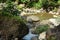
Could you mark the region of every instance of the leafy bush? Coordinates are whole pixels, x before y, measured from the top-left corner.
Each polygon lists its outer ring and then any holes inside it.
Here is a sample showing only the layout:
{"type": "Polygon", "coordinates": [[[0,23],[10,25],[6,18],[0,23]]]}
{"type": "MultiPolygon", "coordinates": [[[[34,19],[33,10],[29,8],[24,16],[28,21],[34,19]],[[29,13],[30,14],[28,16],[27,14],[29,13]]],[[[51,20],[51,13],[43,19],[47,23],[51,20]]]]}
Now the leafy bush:
{"type": "MultiPolygon", "coordinates": [[[[2,13],[2,15],[6,15],[7,17],[7,15],[16,16],[20,14],[20,12],[17,8],[16,10],[16,6],[11,2],[9,2],[5,4],[6,6],[6,7],[3,5],[1,11],[0,9],[0,13],[2,13]]],[[[3,4],[5,3],[1,3],[3,4]]]]}
{"type": "Polygon", "coordinates": [[[57,4],[58,3],[59,6],[60,4],[60,0],[58,0],[57,4]]]}
{"type": "Polygon", "coordinates": [[[44,25],[37,27],[34,32],[38,34],[43,32],[47,30],[49,26],[47,25],[44,25]]]}
{"type": "Polygon", "coordinates": [[[8,1],[11,1],[12,2],[16,0],[0,0],[0,3],[4,3],[8,1]]]}
{"type": "Polygon", "coordinates": [[[39,1],[37,4],[36,2],[33,6],[38,9],[42,7],[42,5],[39,1]]]}
{"type": "Polygon", "coordinates": [[[53,8],[58,6],[59,4],[60,6],[59,2],[60,4],[60,0],[38,0],[37,2],[35,1],[30,1],[25,5],[28,7],[33,7],[38,9],[44,7],[42,8],[48,9],[49,7],[53,7],[53,8]]]}
{"type": "Polygon", "coordinates": [[[19,0],[19,2],[24,3],[26,3],[30,1],[31,0],[19,0]]]}

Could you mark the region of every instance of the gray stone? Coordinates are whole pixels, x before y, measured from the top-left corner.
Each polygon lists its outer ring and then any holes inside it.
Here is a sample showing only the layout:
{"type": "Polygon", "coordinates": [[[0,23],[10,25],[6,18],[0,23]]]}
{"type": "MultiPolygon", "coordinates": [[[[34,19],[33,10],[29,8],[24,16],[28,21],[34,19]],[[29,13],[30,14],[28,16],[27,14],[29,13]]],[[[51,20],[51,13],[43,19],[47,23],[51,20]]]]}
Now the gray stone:
{"type": "Polygon", "coordinates": [[[39,21],[40,20],[39,17],[35,16],[31,15],[33,16],[28,16],[27,19],[27,21],[39,21]]]}
{"type": "Polygon", "coordinates": [[[60,7],[57,11],[60,15],[60,7]]]}
{"type": "Polygon", "coordinates": [[[38,37],[34,36],[36,37],[32,37],[31,40],[38,40],[38,37]]]}

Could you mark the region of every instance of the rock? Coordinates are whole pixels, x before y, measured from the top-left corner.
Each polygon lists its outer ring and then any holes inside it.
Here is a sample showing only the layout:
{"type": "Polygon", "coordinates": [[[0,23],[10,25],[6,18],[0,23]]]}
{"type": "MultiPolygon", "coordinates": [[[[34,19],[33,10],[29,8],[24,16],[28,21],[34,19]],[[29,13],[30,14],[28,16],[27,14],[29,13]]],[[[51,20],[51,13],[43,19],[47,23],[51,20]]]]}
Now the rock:
{"type": "Polygon", "coordinates": [[[33,28],[34,29],[40,25],[40,19],[36,16],[28,16],[27,19],[27,23],[28,21],[27,26],[28,24],[29,28],[33,28]]]}
{"type": "Polygon", "coordinates": [[[60,14],[60,7],[57,11],[58,14],[60,14]]]}
{"type": "Polygon", "coordinates": [[[41,21],[40,24],[41,25],[49,25],[50,28],[55,28],[53,27],[59,25],[59,24],[56,19],[52,18],[50,19],[41,21]]]}
{"type": "Polygon", "coordinates": [[[32,37],[31,40],[38,40],[38,37],[34,36],[36,37],[32,37]]]}
{"type": "Polygon", "coordinates": [[[35,16],[31,15],[33,16],[28,16],[27,19],[27,21],[32,21],[37,22],[35,21],[40,21],[39,17],[35,16]]]}
{"type": "Polygon", "coordinates": [[[11,40],[13,38],[18,38],[20,40],[27,34],[28,34],[29,30],[28,28],[23,21],[19,21],[13,17],[1,16],[0,17],[0,35],[3,35],[0,37],[4,39],[2,40],[11,40]]]}
{"type": "Polygon", "coordinates": [[[35,33],[33,33],[37,26],[38,27],[40,24],[40,19],[36,16],[28,16],[27,19],[28,23],[25,25],[27,25],[29,29],[30,27],[32,31],[30,31],[34,34],[35,33]]]}
{"type": "Polygon", "coordinates": [[[24,12],[29,15],[32,14],[34,14],[46,12],[46,11],[42,9],[44,8],[38,9],[34,9],[28,8],[24,8],[23,11],[24,12]]]}
{"type": "Polygon", "coordinates": [[[45,25],[49,24],[49,20],[42,20],[40,23],[40,25],[45,25]]]}
{"type": "Polygon", "coordinates": [[[25,12],[21,12],[20,16],[23,16],[27,14],[25,12]]]}
{"type": "Polygon", "coordinates": [[[59,15],[58,11],[56,14],[57,15],[59,15]]]}
{"type": "Polygon", "coordinates": [[[52,18],[48,20],[55,26],[59,25],[56,19],[52,18]]]}
{"type": "Polygon", "coordinates": [[[42,32],[41,34],[40,32],[39,39],[40,40],[45,40],[46,38],[46,32],[42,32]]]}
{"type": "Polygon", "coordinates": [[[32,28],[34,25],[30,23],[25,24],[29,27],[27,28],[32,28]]]}
{"type": "Polygon", "coordinates": [[[57,15],[53,15],[53,17],[59,17],[57,15]]]}
{"type": "Polygon", "coordinates": [[[50,11],[49,14],[56,14],[56,12],[52,11],[50,11]]]}
{"type": "Polygon", "coordinates": [[[23,7],[21,8],[25,7],[25,4],[20,4],[19,7],[23,7]]]}
{"type": "Polygon", "coordinates": [[[46,39],[49,40],[49,39],[51,40],[53,39],[49,37],[53,37],[55,39],[53,40],[60,40],[60,25],[58,25],[53,28],[48,29],[46,32],[46,39]],[[53,36],[53,35],[54,35],[55,36],[53,36]]]}
{"type": "Polygon", "coordinates": [[[13,39],[16,40],[18,40],[18,38],[13,39]]]}
{"type": "Polygon", "coordinates": [[[49,14],[54,14],[52,15],[56,14],[54,15],[59,15],[59,11],[55,12],[56,11],[49,11],[49,14]]]}
{"type": "Polygon", "coordinates": [[[51,28],[47,30],[46,33],[46,39],[48,40],[52,40],[52,38],[49,38],[52,37],[53,34],[55,37],[56,32],[56,28],[51,28]]]}

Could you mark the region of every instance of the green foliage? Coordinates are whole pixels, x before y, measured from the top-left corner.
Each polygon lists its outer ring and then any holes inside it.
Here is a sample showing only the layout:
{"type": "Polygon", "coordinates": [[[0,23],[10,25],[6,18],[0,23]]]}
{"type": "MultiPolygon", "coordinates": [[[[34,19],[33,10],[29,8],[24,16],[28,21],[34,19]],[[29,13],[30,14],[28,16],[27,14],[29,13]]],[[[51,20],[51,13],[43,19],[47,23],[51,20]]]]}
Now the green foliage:
{"type": "Polygon", "coordinates": [[[42,7],[42,0],[40,0],[36,2],[36,0],[35,1],[31,1],[27,3],[27,7],[32,7],[37,8],[37,9],[42,7]]]}
{"type": "Polygon", "coordinates": [[[22,3],[26,3],[30,1],[31,0],[18,0],[22,3]]]}
{"type": "Polygon", "coordinates": [[[7,7],[3,6],[1,11],[0,9],[0,13],[2,13],[2,15],[6,15],[7,17],[7,15],[16,16],[20,14],[20,10],[19,12],[17,8],[16,10],[16,6],[11,2],[8,2],[5,4],[6,6],[7,7]]]}
{"type": "Polygon", "coordinates": [[[0,3],[4,3],[8,1],[11,1],[12,2],[16,0],[0,0],[0,3]]]}
{"type": "Polygon", "coordinates": [[[6,2],[8,0],[0,0],[0,4],[2,2],[6,2]]]}
{"type": "Polygon", "coordinates": [[[21,2],[25,3],[27,0],[21,0],[21,2]]]}
{"type": "Polygon", "coordinates": [[[47,30],[49,26],[47,25],[44,25],[40,26],[35,29],[35,33],[37,33],[38,34],[43,32],[47,30]]]}
{"type": "Polygon", "coordinates": [[[30,2],[26,4],[26,7],[30,7],[28,8],[34,7],[32,6],[36,3],[34,2],[30,2]]]}
{"type": "Polygon", "coordinates": [[[39,8],[37,9],[44,7],[42,8],[48,9],[48,7],[57,7],[55,6],[60,5],[60,0],[38,0],[37,2],[35,1],[29,1],[26,5],[28,6],[26,7],[30,7],[39,8]]]}
{"type": "Polygon", "coordinates": [[[37,4],[36,2],[33,6],[38,9],[42,7],[42,5],[39,1],[37,4]]]}
{"type": "Polygon", "coordinates": [[[60,4],[60,0],[58,0],[57,4],[58,3],[59,6],[60,4]]]}
{"type": "MultiPolygon", "coordinates": [[[[38,9],[42,7],[46,8],[47,10],[48,8],[48,7],[52,6],[53,7],[57,7],[55,6],[60,5],[60,0],[17,0],[19,2],[17,3],[23,3],[28,7],[33,7],[38,9]]],[[[1,0],[0,2],[5,2],[12,1],[10,2],[17,1],[15,0],[3,0],[5,1],[1,0]]]]}
{"type": "Polygon", "coordinates": [[[54,6],[58,5],[57,4],[57,2],[55,1],[51,1],[50,0],[49,5],[54,6]]]}

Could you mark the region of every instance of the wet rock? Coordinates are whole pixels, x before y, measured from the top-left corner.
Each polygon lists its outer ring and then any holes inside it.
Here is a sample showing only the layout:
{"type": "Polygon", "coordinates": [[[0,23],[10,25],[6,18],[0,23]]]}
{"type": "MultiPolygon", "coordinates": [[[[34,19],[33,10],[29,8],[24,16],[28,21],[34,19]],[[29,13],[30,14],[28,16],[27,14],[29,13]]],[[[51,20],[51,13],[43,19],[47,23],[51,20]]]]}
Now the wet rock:
{"type": "Polygon", "coordinates": [[[36,36],[34,37],[32,37],[31,40],[38,40],[38,37],[36,36]]]}

